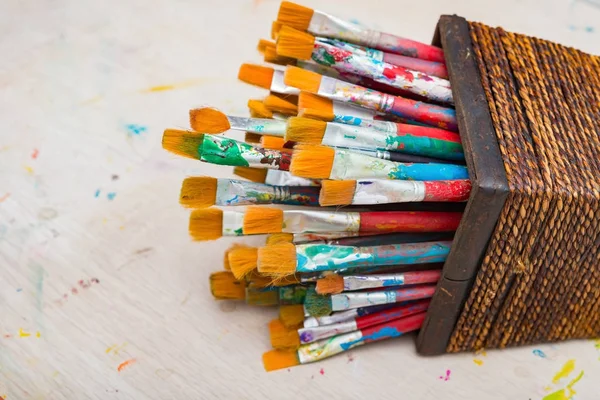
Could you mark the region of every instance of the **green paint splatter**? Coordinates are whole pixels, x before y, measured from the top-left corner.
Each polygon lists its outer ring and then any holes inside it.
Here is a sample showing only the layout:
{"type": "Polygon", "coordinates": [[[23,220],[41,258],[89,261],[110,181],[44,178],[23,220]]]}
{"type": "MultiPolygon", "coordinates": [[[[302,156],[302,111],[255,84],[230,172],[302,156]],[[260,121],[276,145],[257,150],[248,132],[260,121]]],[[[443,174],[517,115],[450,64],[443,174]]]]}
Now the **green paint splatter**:
{"type": "Polygon", "coordinates": [[[313,258],[319,255],[326,254],[331,258],[337,258],[342,259],[352,254],[355,250],[351,247],[333,247],[329,245],[313,245],[315,246],[310,246],[305,249],[305,253],[309,258],[313,258]]]}

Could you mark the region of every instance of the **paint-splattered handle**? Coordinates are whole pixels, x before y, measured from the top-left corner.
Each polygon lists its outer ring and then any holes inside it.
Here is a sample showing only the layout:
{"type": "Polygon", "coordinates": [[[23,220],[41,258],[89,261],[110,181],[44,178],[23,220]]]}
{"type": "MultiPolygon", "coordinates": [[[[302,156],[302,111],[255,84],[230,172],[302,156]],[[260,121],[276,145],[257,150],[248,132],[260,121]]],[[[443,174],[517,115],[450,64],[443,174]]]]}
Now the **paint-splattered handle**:
{"type": "Polygon", "coordinates": [[[375,47],[383,51],[421,59],[441,63],[445,63],[444,53],[441,48],[386,33],[381,33],[375,47]]]}
{"type": "Polygon", "coordinates": [[[359,330],[372,326],[392,321],[426,311],[428,308],[430,303],[430,299],[416,301],[411,304],[398,306],[362,317],[356,318],[356,324],[359,330]]]}
{"type": "Polygon", "coordinates": [[[364,343],[367,343],[381,340],[393,337],[397,337],[403,334],[420,329],[424,321],[426,313],[423,312],[403,318],[365,328],[366,329],[361,330],[364,343]]]}
{"type": "Polygon", "coordinates": [[[424,182],[425,192],[424,201],[460,202],[467,201],[470,195],[471,189],[471,182],[467,179],[460,180],[438,181],[432,181],[424,182]]]}
{"type": "Polygon", "coordinates": [[[271,150],[241,142],[221,136],[213,135],[205,135],[201,149],[201,160],[212,164],[274,169],[288,171],[291,160],[291,154],[286,152],[282,152],[275,150],[271,150]]]}
{"type": "Polygon", "coordinates": [[[424,123],[428,125],[450,130],[456,132],[458,131],[458,126],[456,118],[456,112],[453,108],[443,107],[426,103],[395,96],[392,107],[389,110],[392,114],[424,123]]]}
{"type": "Polygon", "coordinates": [[[315,206],[319,206],[318,200],[320,191],[320,187],[314,186],[295,186],[293,187],[287,187],[287,191],[289,194],[288,198],[282,199],[276,202],[280,204],[295,205],[315,206]]]}
{"type": "Polygon", "coordinates": [[[419,58],[415,58],[386,52],[384,54],[383,61],[393,65],[399,66],[416,71],[422,72],[432,76],[434,76],[445,79],[448,79],[448,72],[444,63],[424,60],[419,58]]]}
{"type": "Polygon", "coordinates": [[[458,212],[423,212],[390,211],[386,212],[362,212],[360,218],[360,232],[376,232],[380,233],[395,232],[451,232],[456,230],[462,217],[462,213],[458,212]]]}

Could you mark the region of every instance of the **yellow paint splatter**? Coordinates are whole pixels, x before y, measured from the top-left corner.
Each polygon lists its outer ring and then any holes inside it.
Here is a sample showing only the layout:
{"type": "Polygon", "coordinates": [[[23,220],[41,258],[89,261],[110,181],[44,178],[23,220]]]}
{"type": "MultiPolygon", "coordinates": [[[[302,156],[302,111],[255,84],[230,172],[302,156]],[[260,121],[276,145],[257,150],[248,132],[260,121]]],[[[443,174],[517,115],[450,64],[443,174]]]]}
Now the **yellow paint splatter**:
{"type": "Polygon", "coordinates": [[[484,361],[483,363],[483,360],[477,359],[473,359],[473,362],[479,366],[483,365],[484,361]]]}
{"type": "Polygon", "coordinates": [[[191,79],[193,80],[184,81],[176,83],[161,85],[159,85],[144,89],[139,92],[143,93],[147,93],[167,91],[185,88],[193,86],[198,85],[210,79],[191,79]]]}
{"type": "Polygon", "coordinates": [[[566,377],[573,372],[573,371],[575,367],[575,361],[576,360],[572,359],[567,361],[560,371],[553,377],[552,382],[553,384],[557,384],[559,380],[566,377]]]}
{"type": "Polygon", "coordinates": [[[117,348],[117,345],[111,345],[113,346],[109,346],[105,351],[106,354],[110,353],[116,346],[117,348]]]}
{"type": "Polygon", "coordinates": [[[34,172],[33,168],[29,166],[25,165],[27,166],[24,166],[24,168],[27,172],[28,174],[32,175],[34,172]]]}
{"type": "Polygon", "coordinates": [[[584,371],[581,371],[579,375],[575,378],[564,388],[554,392],[544,397],[543,400],[571,400],[576,393],[573,387],[584,375],[584,371]]]}
{"type": "Polygon", "coordinates": [[[103,99],[103,95],[99,95],[86,100],[85,100],[79,104],[81,105],[87,105],[95,103],[103,99]]]}
{"type": "Polygon", "coordinates": [[[41,337],[41,334],[38,330],[36,333],[36,337],[39,338],[41,337]]]}
{"type": "Polygon", "coordinates": [[[120,350],[122,350],[127,346],[127,342],[125,342],[121,345],[119,345],[115,344],[109,347],[105,350],[105,353],[108,354],[112,352],[114,355],[118,355],[120,350]]]}
{"type": "Polygon", "coordinates": [[[27,332],[26,332],[21,328],[20,328],[18,333],[19,337],[27,337],[31,336],[31,334],[27,332]]]}

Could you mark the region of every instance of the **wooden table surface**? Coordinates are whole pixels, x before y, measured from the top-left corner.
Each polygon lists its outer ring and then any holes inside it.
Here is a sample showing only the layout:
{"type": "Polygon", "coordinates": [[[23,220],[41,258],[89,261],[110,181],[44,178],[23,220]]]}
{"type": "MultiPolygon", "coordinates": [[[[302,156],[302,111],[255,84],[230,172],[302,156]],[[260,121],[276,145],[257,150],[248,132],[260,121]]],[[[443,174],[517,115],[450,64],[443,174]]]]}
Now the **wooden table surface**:
{"type": "MultiPolygon", "coordinates": [[[[211,166],[169,155],[159,145],[164,127],[186,128],[188,108],[212,104],[231,114],[246,115],[246,100],[266,93],[236,80],[239,63],[261,60],[254,48],[259,37],[267,37],[279,3],[271,0],[185,1],[4,0],[0,6],[0,218],[0,397],[11,399],[280,399],[284,398],[481,399],[539,399],[565,388],[550,398],[600,399],[600,345],[591,340],[496,351],[425,358],[416,355],[412,336],[366,346],[319,363],[267,374],[262,369],[261,354],[269,348],[266,323],[277,315],[275,309],[261,309],[231,302],[214,302],[208,290],[208,273],[222,268],[222,253],[231,240],[193,244],[187,234],[188,212],[177,205],[181,179],[192,174],[231,177],[231,168],[211,166]]],[[[448,13],[565,43],[600,54],[600,7],[593,2],[516,0],[494,1],[381,1],[336,0],[319,2],[306,0],[305,4],[378,28],[429,42],[439,14],[448,13]]]]}

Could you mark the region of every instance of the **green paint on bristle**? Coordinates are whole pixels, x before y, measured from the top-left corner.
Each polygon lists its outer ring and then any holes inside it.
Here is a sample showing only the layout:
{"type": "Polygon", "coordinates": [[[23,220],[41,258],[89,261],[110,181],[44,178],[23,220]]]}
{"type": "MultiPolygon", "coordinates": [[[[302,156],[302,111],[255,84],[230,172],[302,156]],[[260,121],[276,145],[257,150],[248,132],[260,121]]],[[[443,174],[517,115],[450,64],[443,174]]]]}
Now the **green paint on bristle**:
{"type": "Polygon", "coordinates": [[[323,296],[318,294],[313,286],[307,290],[304,306],[306,310],[311,316],[318,317],[330,315],[332,313],[331,296],[327,295],[323,296]]]}
{"type": "Polygon", "coordinates": [[[272,287],[258,287],[252,284],[251,284],[246,287],[246,302],[248,305],[263,306],[273,306],[279,304],[279,293],[278,288],[272,287]]]}
{"type": "Polygon", "coordinates": [[[304,303],[309,288],[307,286],[297,285],[293,285],[289,286],[285,286],[279,287],[279,299],[280,305],[296,305],[304,303]]]}
{"type": "Polygon", "coordinates": [[[195,159],[200,159],[201,155],[201,150],[205,136],[196,132],[191,132],[180,130],[168,129],[163,132],[162,144],[165,149],[179,155],[195,159]]]}

